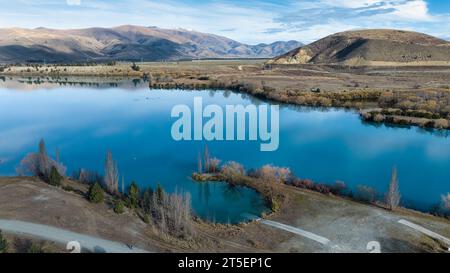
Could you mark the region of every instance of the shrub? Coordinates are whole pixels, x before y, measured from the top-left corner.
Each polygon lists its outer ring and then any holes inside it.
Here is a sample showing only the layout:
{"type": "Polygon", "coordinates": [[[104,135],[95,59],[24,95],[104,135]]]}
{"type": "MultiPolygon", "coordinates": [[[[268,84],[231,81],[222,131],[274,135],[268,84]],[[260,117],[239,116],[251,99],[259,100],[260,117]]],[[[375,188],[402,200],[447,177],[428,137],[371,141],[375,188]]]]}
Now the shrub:
{"type": "Polygon", "coordinates": [[[281,203],[279,199],[275,197],[272,196],[270,200],[271,210],[274,212],[278,212],[281,208],[281,203]]]}
{"type": "Polygon", "coordinates": [[[332,191],[330,187],[324,184],[315,184],[313,190],[320,193],[325,194],[330,194],[332,191]]]}
{"type": "Polygon", "coordinates": [[[60,186],[63,178],[59,173],[56,167],[52,165],[48,181],[49,184],[55,186],[60,186]]]}
{"type": "Polygon", "coordinates": [[[114,203],[114,207],[113,209],[116,214],[120,214],[124,213],[125,207],[125,206],[122,200],[118,199],[117,200],[116,199],[114,203]]]}
{"type": "Polygon", "coordinates": [[[306,179],[305,180],[299,179],[295,179],[292,183],[292,185],[299,188],[308,189],[313,189],[314,187],[314,182],[312,180],[306,179]]]}
{"type": "Polygon", "coordinates": [[[151,223],[150,222],[150,219],[148,214],[144,214],[143,221],[147,224],[151,223]]]}
{"type": "Polygon", "coordinates": [[[377,194],[376,190],[368,186],[364,186],[360,185],[358,187],[357,185],[356,199],[362,201],[370,203],[373,203],[376,199],[377,194]]]}
{"type": "Polygon", "coordinates": [[[255,174],[257,178],[259,178],[268,181],[274,181],[282,183],[286,183],[287,182],[292,178],[292,174],[289,168],[276,167],[271,165],[266,165],[261,168],[257,170],[255,174]]]}
{"type": "Polygon", "coordinates": [[[385,120],[385,116],[384,116],[381,114],[375,114],[373,118],[373,121],[378,122],[383,122],[385,120]]]}
{"type": "Polygon", "coordinates": [[[158,183],[156,191],[156,197],[158,202],[161,203],[163,201],[165,194],[163,187],[158,183]]]}
{"type": "Polygon", "coordinates": [[[139,204],[139,189],[136,183],[133,181],[130,186],[128,192],[128,197],[129,207],[132,208],[137,208],[139,204]]]}
{"type": "Polygon", "coordinates": [[[98,204],[99,203],[103,202],[104,198],[104,193],[102,187],[97,182],[90,187],[88,195],[88,198],[90,202],[98,204]]]}
{"type": "Polygon", "coordinates": [[[33,243],[28,250],[29,255],[30,254],[34,254],[45,253],[45,252],[42,246],[38,244],[33,243]]]}
{"type": "Polygon", "coordinates": [[[150,188],[145,190],[140,201],[141,206],[145,214],[151,213],[152,207],[152,200],[153,192],[150,188]]]}
{"type": "Polygon", "coordinates": [[[236,178],[237,177],[245,175],[245,170],[243,166],[243,165],[233,161],[231,161],[224,164],[221,169],[221,173],[228,179],[230,179],[232,180],[236,178]]]}
{"type": "Polygon", "coordinates": [[[438,119],[434,121],[434,127],[438,129],[445,129],[449,128],[449,121],[445,119],[438,119]]]}
{"type": "Polygon", "coordinates": [[[68,192],[72,192],[80,195],[83,195],[83,192],[71,186],[67,185],[66,185],[62,187],[63,190],[68,192]]]}
{"type": "Polygon", "coordinates": [[[336,181],[336,182],[330,189],[332,194],[333,193],[335,195],[345,195],[347,191],[347,187],[345,183],[341,181],[336,181]]]}
{"type": "Polygon", "coordinates": [[[135,65],[137,64],[133,62],[132,66],[131,67],[132,70],[135,71],[140,71],[141,70],[139,66],[137,65],[135,65]]]}
{"type": "Polygon", "coordinates": [[[3,237],[2,231],[0,229],[0,253],[6,253],[8,250],[8,244],[7,240],[3,237]]]}

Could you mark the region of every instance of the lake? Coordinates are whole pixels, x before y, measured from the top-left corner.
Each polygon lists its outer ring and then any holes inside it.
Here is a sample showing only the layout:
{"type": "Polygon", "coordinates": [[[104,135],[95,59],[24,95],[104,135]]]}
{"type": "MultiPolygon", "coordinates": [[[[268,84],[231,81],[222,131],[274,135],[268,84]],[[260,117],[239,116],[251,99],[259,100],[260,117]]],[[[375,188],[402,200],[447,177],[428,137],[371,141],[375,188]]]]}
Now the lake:
{"type": "MultiPolygon", "coordinates": [[[[0,175],[15,175],[15,169],[26,154],[36,150],[40,138],[45,139],[49,153],[54,156],[56,148],[60,150],[61,160],[68,168],[68,174],[80,168],[103,172],[104,158],[107,151],[111,150],[118,163],[119,169],[127,184],[133,181],[144,187],[148,186],[155,187],[159,183],[168,191],[189,191],[192,196],[192,204],[196,214],[205,219],[223,223],[236,223],[245,219],[245,214],[260,214],[267,210],[261,197],[251,189],[229,186],[224,183],[207,183],[201,184],[191,181],[190,176],[197,168],[198,153],[204,148],[206,141],[178,142],[172,139],[171,128],[175,119],[171,117],[171,109],[178,104],[192,105],[195,97],[202,97],[204,104],[233,105],[264,104],[268,103],[245,95],[226,91],[151,90],[143,83],[88,85],[29,84],[7,81],[0,85],[0,175]]],[[[248,169],[261,167],[266,164],[288,167],[299,177],[330,184],[340,180],[354,190],[359,184],[373,187],[380,195],[386,191],[393,166],[398,168],[400,188],[404,205],[425,211],[440,202],[440,196],[450,191],[450,141],[448,131],[432,132],[417,128],[405,128],[386,126],[379,126],[363,123],[355,112],[338,109],[320,109],[280,106],[280,137],[279,150],[272,152],[260,152],[260,142],[248,141],[213,141],[207,143],[211,155],[225,161],[233,160],[241,163],[248,169]]]]}

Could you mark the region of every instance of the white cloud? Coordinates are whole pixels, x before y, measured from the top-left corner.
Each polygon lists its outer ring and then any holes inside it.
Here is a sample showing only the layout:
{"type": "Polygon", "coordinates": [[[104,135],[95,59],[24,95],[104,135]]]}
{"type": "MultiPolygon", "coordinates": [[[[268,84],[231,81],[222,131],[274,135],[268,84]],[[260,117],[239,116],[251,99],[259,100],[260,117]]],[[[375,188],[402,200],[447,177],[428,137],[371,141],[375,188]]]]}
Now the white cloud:
{"type": "Polygon", "coordinates": [[[276,19],[284,28],[291,32],[302,34],[303,41],[310,42],[316,40],[319,33],[327,35],[342,31],[356,29],[383,28],[390,28],[417,31],[426,33],[444,38],[448,36],[445,26],[450,24],[449,14],[431,14],[429,10],[427,1],[423,0],[322,0],[314,1],[312,0],[307,2],[299,2],[288,12],[281,13],[276,19]]]}
{"type": "Polygon", "coordinates": [[[72,6],[80,6],[81,4],[81,0],[66,0],[67,5],[72,6]]]}
{"type": "Polygon", "coordinates": [[[429,13],[428,7],[426,2],[421,0],[416,0],[418,1],[410,1],[406,2],[401,5],[396,6],[396,11],[395,11],[391,14],[397,17],[397,18],[401,18],[405,19],[418,21],[419,20],[425,21],[432,20],[432,16],[429,13]]]}
{"type": "Polygon", "coordinates": [[[388,20],[393,21],[401,19],[407,19],[415,21],[422,20],[429,20],[433,17],[429,13],[427,1],[423,0],[388,0],[390,1],[382,0],[321,0],[320,4],[325,6],[337,8],[352,9],[359,11],[369,11],[373,12],[386,10],[390,12],[385,13],[391,16],[388,20]]]}
{"type": "MultiPolygon", "coordinates": [[[[348,8],[360,8],[367,7],[375,5],[382,3],[387,2],[387,1],[373,0],[322,0],[321,3],[330,6],[348,8]]],[[[393,0],[395,1],[389,1],[390,2],[400,2],[402,1],[397,1],[393,0]]]]}

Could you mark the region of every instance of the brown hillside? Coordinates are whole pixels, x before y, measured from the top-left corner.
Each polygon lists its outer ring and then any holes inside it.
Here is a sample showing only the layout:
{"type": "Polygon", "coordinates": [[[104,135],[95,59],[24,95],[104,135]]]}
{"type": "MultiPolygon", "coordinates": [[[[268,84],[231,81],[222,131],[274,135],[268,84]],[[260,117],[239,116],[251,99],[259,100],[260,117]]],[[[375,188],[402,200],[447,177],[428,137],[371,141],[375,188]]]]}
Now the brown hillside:
{"type": "Polygon", "coordinates": [[[309,45],[296,49],[269,62],[273,64],[305,64],[309,63],[324,64],[367,65],[450,65],[450,43],[446,41],[424,34],[412,32],[396,30],[363,30],[359,31],[351,31],[339,33],[326,37],[309,45]]]}

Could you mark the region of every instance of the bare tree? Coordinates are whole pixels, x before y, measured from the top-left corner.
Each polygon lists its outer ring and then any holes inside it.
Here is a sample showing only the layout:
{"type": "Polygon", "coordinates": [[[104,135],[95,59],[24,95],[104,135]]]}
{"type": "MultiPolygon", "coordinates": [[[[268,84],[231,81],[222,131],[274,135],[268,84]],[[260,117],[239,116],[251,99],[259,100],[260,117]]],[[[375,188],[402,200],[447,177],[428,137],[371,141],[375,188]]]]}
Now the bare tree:
{"type": "Polygon", "coordinates": [[[280,210],[282,201],[284,197],[280,195],[280,191],[281,185],[287,182],[293,177],[291,172],[289,168],[277,167],[269,164],[264,166],[252,173],[252,176],[255,176],[260,181],[266,185],[266,189],[269,202],[270,201],[271,208],[274,212],[280,210]]]}
{"type": "Polygon", "coordinates": [[[444,208],[449,209],[450,211],[450,193],[446,194],[448,195],[443,195],[442,198],[442,200],[444,208]]]}
{"type": "Polygon", "coordinates": [[[289,168],[278,167],[270,165],[265,165],[256,171],[256,176],[261,179],[266,181],[270,181],[283,183],[287,182],[292,175],[292,174],[289,168]]]}
{"type": "Polygon", "coordinates": [[[290,169],[288,168],[283,167],[281,168],[277,168],[277,176],[278,178],[281,183],[285,183],[289,181],[289,180],[292,176],[292,173],[290,169]]]}
{"type": "Polygon", "coordinates": [[[401,197],[399,189],[398,176],[397,169],[395,166],[392,170],[391,179],[389,186],[388,192],[386,194],[386,202],[390,210],[394,210],[398,207],[400,203],[401,197]]]}
{"type": "Polygon", "coordinates": [[[122,194],[125,194],[125,184],[124,180],[125,180],[123,175],[122,175],[121,190],[122,194]]]}
{"type": "Polygon", "coordinates": [[[232,178],[238,176],[246,175],[245,174],[245,170],[243,166],[243,165],[233,161],[229,161],[231,162],[227,162],[222,166],[221,171],[221,173],[227,177],[232,178]]]}
{"type": "Polygon", "coordinates": [[[198,166],[197,166],[198,168],[198,173],[201,174],[203,173],[202,158],[200,151],[198,154],[198,164],[197,162],[198,166]]]}
{"type": "Polygon", "coordinates": [[[59,148],[56,148],[55,155],[55,159],[57,163],[60,163],[60,152],[59,148]]]}
{"type": "Polygon", "coordinates": [[[21,161],[19,167],[17,167],[16,172],[20,175],[25,175],[29,174],[40,177],[44,179],[49,179],[50,171],[54,166],[58,172],[61,176],[65,176],[67,170],[64,165],[50,158],[47,153],[45,143],[43,139],[39,142],[39,151],[36,153],[31,153],[25,156],[21,161]]]}
{"type": "Polygon", "coordinates": [[[49,158],[47,154],[45,143],[43,139],[40,140],[39,144],[38,161],[39,175],[44,177],[48,177],[49,173],[51,167],[49,163],[49,158]]]}
{"type": "Polygon", "coordinates": [[[194,233],[194,229],[193,220],[191,212],[191,197],[189,193],[183,194],[179,194],[177,191],[172,194],[163,194],[161,199],[157,198],[157,194],[153,193],[151,204],[152,215],[154,222],[162,234],[186,238],[191,237],[194,233]]]}
{"type": "Polygon", "coordinates": [[[173,235],[182,237],[186,238],[191,236],[193,233],[193,227],[191,213],[191,203],[190,205],[191,198],[189,193],[184,194],[180,194],[176,191],[174,194],[166,195],[163,202],[163,206],[166,211],[166,225],[169,229],[169,232],[173,235]]]}
{"type": "MultiPolygon", "coordinates": [[[[189,192],[185,194],[184,201],[184,210],[183,221],[186,223],[191,223],[192,219],[191,211],[192,213],[191,204],[191,196],[189,192]]],[[[194,232],[192,230],[192,223],[191,225],[190,232],[194,232]]],[[[450,198],[450,195],[449,196],[450,198]]]]}
{"type": "Polygon", "coordinates": [[[88,184],[102,183],[103,179],[103,177],[96,171],[92,171],[84,169],[81,169],[77,171],[79,172],[74,173],[73,178],[80,181],[80,182],[88,184]]]}
{"type": "Polygon", "coordinates": [[[207,170],[211,173],[215,173],[219,171],[219,167],[221,162],[222,161],[216,158],[212,158],[210,159],[210,163],[209,170],[207,170]]]}
{"type": "Polygon", "coordinates": [[[27,155],[21,160],[21,161],[19,166],[16,169],[16,173],[20,176],[24,176],[30,174],[34,176],[39,176],[39,165],[38,154],[36,153],[31,153],[27,155]]]}
{"type": "Polygon", "coordinates": [[[117,194],[118,192],[119,174],[117,164],[113,159],[112,152],[108,151],[106,155],[105,164],[105,174],[104,181],[107,191],[112,194],[117,194]]]}
{"type": "Polygon", "coordinates": [[[205,145],[204,156],[204,169],[207,171],[209,171],[210,167],[210,159],[208,145],[205,145]]]}

